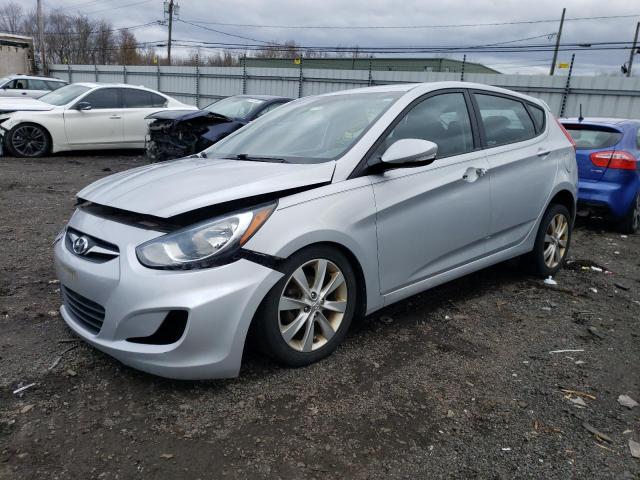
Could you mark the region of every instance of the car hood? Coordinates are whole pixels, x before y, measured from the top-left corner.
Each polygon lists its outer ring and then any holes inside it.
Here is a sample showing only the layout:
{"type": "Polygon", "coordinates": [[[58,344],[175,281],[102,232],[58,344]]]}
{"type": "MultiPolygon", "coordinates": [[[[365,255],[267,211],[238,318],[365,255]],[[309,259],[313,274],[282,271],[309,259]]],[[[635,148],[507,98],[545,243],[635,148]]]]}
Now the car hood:
{"type": "Polygon", "coordinates": [[[25,97],[0,97],[0,112],[27,111],[46,111],[53,110],[54,106],[33,98],[25,97]]]}
{"type": "Polygon", "coordinates": [[[79,192],[77,198],[98,204],[132,212],[165,218],[230,201],[330,182],[335,168],[335,161],[316,164],[290,164],[202,158],[196,157],[176,161],[154,164],[115,174],[93,183],[79,192]]]}

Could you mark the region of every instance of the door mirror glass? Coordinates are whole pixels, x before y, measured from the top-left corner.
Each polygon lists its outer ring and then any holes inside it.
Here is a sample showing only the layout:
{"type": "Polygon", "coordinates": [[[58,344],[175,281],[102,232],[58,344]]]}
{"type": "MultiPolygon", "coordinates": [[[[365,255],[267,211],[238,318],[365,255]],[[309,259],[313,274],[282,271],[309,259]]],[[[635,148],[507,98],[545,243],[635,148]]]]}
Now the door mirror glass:
{"type": "Polygon", "coordinates": [[[382,162],[390,164],[399,164],[423,162],[435,159],[438,151],[438,144],[427,140],[411,138],[404,138],[396,141],[385,151],[381,158],[382,162]]]}
{"type": "Polygon", "coordinates": [[[92,105],[88,102],[84,101],[81,101],[76,104],[74,108],[77,110],[81,111],[90,110],[92,109],[92,105]]]}

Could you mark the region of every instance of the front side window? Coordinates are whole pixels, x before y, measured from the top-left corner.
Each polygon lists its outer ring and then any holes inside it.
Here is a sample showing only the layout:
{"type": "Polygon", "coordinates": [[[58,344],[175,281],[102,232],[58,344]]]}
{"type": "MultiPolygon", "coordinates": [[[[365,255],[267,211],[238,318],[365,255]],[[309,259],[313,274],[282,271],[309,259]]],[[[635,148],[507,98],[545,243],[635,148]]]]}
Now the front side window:
{"type": "Polygon", "coordinates": [[[93,109],[106,109],[121,108],[120,89],[114,88],[102,88],[92,92],[82,99],[82,101],[90,103],[93,109]]]}
{"type": "Polygon", "coordinates": [[[137,89],[123,89],[124,104],[125,108],[149,108],[166,106],[167,100],[161,96],[149,91],[137,89]]]}
{"type": "Polygon", "coordinates": [[[416,105],[406,114],[388,135],[378,148],[374,154],[374,158],[378,158],[396,141],[402,139],[421,139],[433,142],[438,145],[437,159],[473,151],[473,137],[471,125],[464,94],[460,93],[445,93],[427,98],[416,105]]]}
{"type": "Polygon", "coordinates": [[[27,89],[27,87],[26,80],[21,79],[17,79],[10,82],[5,86],[5,88],[10,89],[15,89],[22,90],[27,89]]]}
{"type": "Polygon", "coordinates": [[[339,158],[358,141],[365,132],[404,92],[392,91],[385,92],[351,93],[303,98],[284,105],[265,116],[251,123],[217,143],[205,151],[208,157],[218,158],[257,157],[266,157],[283,160],[292,163],[320,163],[339,158]]]}
{"type": "Polygon", "coordinates": [[[475,93],[475,96],[481,116],[481,122],[484,128],[487,147],[491,148],[496,146],[528,140],[536,136],[536,131],[533,122],[526,109],[523,103],[517,100],[493,95],[475,93]]]}
{"type": "Polygon", "coordinates": [[[51,105],[59,106],[66,105],[85,93],[90,90],[90,87],[79,85],[67,85],[54,91],[48,93],[38,98],[39,101],[42,101],[51,105]]]}

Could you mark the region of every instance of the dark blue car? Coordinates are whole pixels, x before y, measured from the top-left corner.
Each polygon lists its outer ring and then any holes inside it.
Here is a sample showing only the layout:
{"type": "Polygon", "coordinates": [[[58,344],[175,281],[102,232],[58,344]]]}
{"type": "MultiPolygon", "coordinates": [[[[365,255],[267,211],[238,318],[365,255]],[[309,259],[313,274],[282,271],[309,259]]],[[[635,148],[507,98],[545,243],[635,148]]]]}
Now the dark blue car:
{"type": "Polygon", "coordinates": [[[564,119],[560,121],[576,142],[576,156],[579,173],[579,186],[578,203],[589,210],[602,213],[610,219],[622,233],[637,233],[640,227],[640,130],[640,120],[601,118],[585,118],[583,119],[564,119]]]}

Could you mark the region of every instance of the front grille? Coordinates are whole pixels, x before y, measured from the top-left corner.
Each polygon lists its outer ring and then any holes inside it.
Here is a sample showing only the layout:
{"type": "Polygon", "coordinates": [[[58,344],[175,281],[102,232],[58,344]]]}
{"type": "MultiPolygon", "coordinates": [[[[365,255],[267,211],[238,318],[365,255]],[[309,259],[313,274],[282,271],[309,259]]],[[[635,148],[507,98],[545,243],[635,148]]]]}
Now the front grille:
{"type": "Polygon", "coordinates": [[[103,307],[62,285],[61,291],[63,298],[63,302],[69,314],[79,323],[83,325],[86,329],[95,334],[99,332],[103,324],[105,315],[105,311],[103,307]]]}

